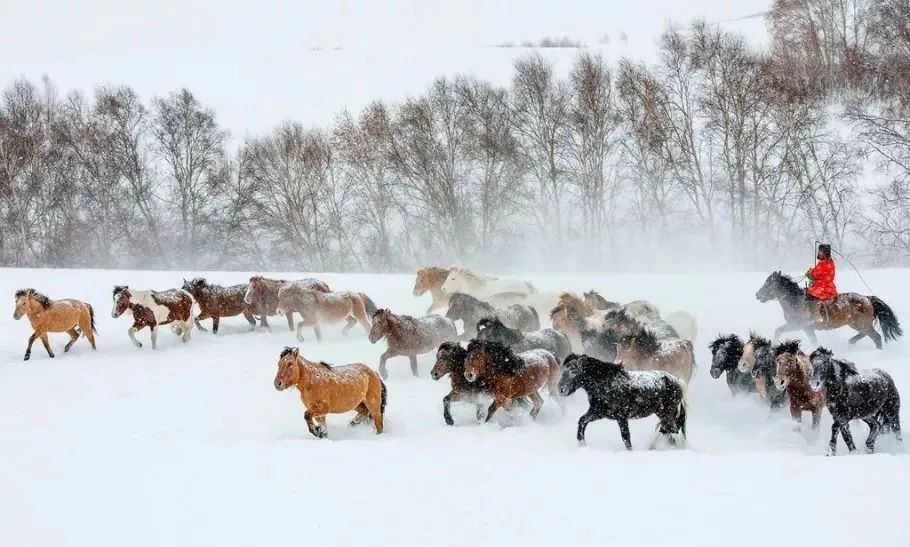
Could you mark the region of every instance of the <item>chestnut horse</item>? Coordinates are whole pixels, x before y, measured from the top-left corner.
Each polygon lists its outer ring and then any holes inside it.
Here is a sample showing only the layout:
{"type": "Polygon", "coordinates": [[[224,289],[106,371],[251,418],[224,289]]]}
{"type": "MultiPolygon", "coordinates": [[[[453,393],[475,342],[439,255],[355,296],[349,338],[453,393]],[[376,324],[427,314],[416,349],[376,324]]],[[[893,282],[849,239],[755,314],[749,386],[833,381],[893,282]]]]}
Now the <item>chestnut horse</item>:
{"type": "Polygon", "coordinates": [[[481,340],[472,340],[468,346],[464,377],[470,382],[485,381],[488,385],[488,391],[493,400],[487,412],[486,421],[490,421],[497,410],[502,407],[508,409],[513,401],[528,396],[533,404],[530,413],[532,420],[536,418],[544,402],[539,393],[540,388],[547,385],[550,396],[558,401],[562,410],[565,402],[558,392],[558,384],[562,369],[553,354],[545,350],[536,349],[517,354],[507,347],[499,343],[481,340]]]}
{"type": "Polygon", "coordinates": [[[426,313],[429,314],[435,310],[444,308],[448,306],[449,299],[449,295],[443,292],[441,288],[450,273],[448,269],[437,267],[426,267],[418,269],[413,291],[413,296],[419,297],[429,291],[431,295],[432,301],[426,313]]]}
{"type": "Polygon", "coordinates": [[[243,315],[250,324],[250,330],[255,330],[256,320],[251,306],[243,300],[248,289],[248,284],[238,284],[230,286],[223,286],[210,283],[204,278],[195,278],[188,281],[184,279],[183,289],[193,296],[200,308],[200,314],[194,318],[195,325],[204,332],[208,332],[201,326],[201,320],[212,318],[212,332],[217,335],[221,318],[243,315]]]}
{"type": "Polygon", "coordinates": [[[802,411],[808,411],[812,413],[812,430],[818,429],[823,410],[826,405],[826,394],[824,388],[818,391],[812,390],[810,386],[812,367],[809,357],[799,349],[799,341],[794,340],[780,344],[776,349],[774,383],[777,390],[786,390],[788,396],[791,415],[798,424],[802,422],[802,411]]]}
{"type": "Polygon", "coordinates": [[[413,376],[418,376],[417,355],[431,352],[443,342],[456,340],[458,336],[455,325],[452,321],[438,315],[431,315],[419,318],[406,315],[395,315],[387,309],[379,309],[373,315],[369,338],[370,342],[374,344],[383,338],[387,339],[387,349],[380,357],[379,372],[383,379],[388,377],[386,362],[389,357],[409,356],[413,376]]]}
{"type": "Polygon", "coordinates": [[[322,362],[311,362],[300,356],[299,349],[287,347],[281,352],[274,384],[276,390],[282,391],[294,385],[298,388],[303,405],[306,410],[304,415],[309,431],[319,439],[327,437],[325,418],[330,413],[343,413],[355,410],[357,415],[350,424],[356,425],[372,418],[377,435],[382,433],[387,397],[387,388],[376,372],[364,364],[358,363],[335,367],[322,362]]]}
{"type": "Polygon", "coordinates": [[[52,332],[67,332],[70,336],[70,340],[64,348],[64,352],[68,352],[80,335],[84,334],[93,348],[96,349],[94,336],[95,330],[94,314],[91,305],[74,299],[52,300],[34,289],[25,289],[15,292],[15,304],[14,319],[18,320],[24,315],[28,316],[33,332],[29,339],[24,358],[27,362],[30,358],[32,345],[36,339],[40,338],[50,358],[55,357],[50,345],[47,333],[52,332]]]}
{"type": "Polygon", "coordinates": [[[116,318],[128,311],[132,314],[134,322],[128,330],[128,336],[138,349],[143,345],[135,339],[135,333],[146,327],[150,327],[152,348],[157,350],[157,329],[159,325],[171,324],[175,333],[186,344],[191,336],[193,306],[195,302],[191,294],[181,289],[173,289],[165,291],[139,290],[131,289],[127,286],[115,286],[113,292],[113,302],[112,317],[116,318]]]}
{"type": "MultiPolygon", "coordinates": [[[[306,288],[295,281],[280,288],[278,294],[278,302],[276,306],[276,313],[280,315],[295,312],[301,313],[302,319],[297,326],[297,337],[299,341],[303,341],[302,329],[307,326],[311,326],[318,340],[322,340],[320,323],[326,323],[333,324],[353,318],[361,325],[368,335],[371,326],[367,314],[364,299],[359,293],[351,292],[321,292],[306,288]]],[[[341,332],[346,335],[354,323],[349,321],[341,332]]]]}
{"type": "MultiPolygon", "coordinates": [[[[262,276],[254,276],[250,278],[248,289],[244,297],[244,302],[251,306],[252,310],[260,316],[260,326],[269,329],[267,318],[269,316],[276,315],[276,309],[278,301],[278,292],[281,287],[292,282],[287,280],[266,278],[262,276]]],[[[295,281],[304,287],[321,292],[331,292],[327,284],[317,279],[311,278],[295,281]]],[[[293,311],[285,314],[290,330],[294,332],[293,311]]]]}

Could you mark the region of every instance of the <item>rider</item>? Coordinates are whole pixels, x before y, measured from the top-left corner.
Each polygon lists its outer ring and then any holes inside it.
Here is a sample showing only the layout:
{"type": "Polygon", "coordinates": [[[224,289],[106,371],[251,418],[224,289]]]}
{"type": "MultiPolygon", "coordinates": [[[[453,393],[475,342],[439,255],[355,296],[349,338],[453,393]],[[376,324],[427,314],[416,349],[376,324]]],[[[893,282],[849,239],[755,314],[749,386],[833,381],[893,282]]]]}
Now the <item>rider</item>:
{"type": "Polygon", "coordinates": [[[812,319],[820,322],[820,301],[832,299],[838,295],[834,282],[835,274],[835,264],[831,257],[831,246],[827,244],[819,244],[817,252],[817,264],[806,272],[810,285],[806,292],[806,304],[812,319]]]}

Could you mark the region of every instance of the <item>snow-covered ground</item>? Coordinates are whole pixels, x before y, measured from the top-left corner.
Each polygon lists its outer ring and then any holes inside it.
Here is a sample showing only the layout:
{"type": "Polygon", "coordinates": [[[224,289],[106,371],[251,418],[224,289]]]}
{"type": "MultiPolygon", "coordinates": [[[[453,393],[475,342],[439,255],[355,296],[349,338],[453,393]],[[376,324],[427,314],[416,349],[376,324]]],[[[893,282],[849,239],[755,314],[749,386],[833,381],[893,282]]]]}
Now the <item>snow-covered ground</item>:
{"type": "MultiPolygon", "coordinates": [[[[217,337],[197,331],[187,347],[168,331],[162,332],[159,351],[134,348],[125,334],[131,319],[109,317],[111,286],[170,288],[196,272],[126,272],[50,270],[0,270],[0,294],[7,295],[8,310],[0,318],[0,546],[276,545],[585,545],[908,545],[905,520],[910,458],[890,437],[880,439],[878,455],[823,456],[831,419],[826,412],[820,435],[795,430],[786,412],[773,416],[754,399],[732,400],[723,381],[709,378],[707,342],[717,332],[769,331],[781,320],[777,304],[759,304],[753,297],[765,274],[576,276],[527,276],[542,290],[596,289],[614,299],[648,298],[666,312],[684,308],[699,318],[698,370],[690,388],[689,450],[647,451],[655,419],[632,424],[633,453],[624,452],[616,423],[601,420],[588,427],[588,447],[575,446],[576,421],[587,405],[580,394],[564,418],[549,401],[535,424],[517,415],[482,427],[471,422],[471,408],[455,408],[456,427],[444,426],[440,404],[449,382],[429,380],[430,355],[420,358],[421,378],[411,378],[406,359],[391,360],[386,433],[378,437],[368,427],[348,428],[349,415],[328,418],[330,440],[317,440],[307,432],[296,391],[276,392],[272,384],[280,349],[297,342],[281,321],[273,321],[273,332],[248,333],[242,318],[227,319],[217,337]],[[95,304],[99,332],[97,353],[83,340],[63,355],[64,334],[51,337],[58,357],[51,361],[38,341],[30,362],[21,361],[29,331],[27,320],[12,320],[12,291],[32,286],[54,297],[77,297],[95,304]]],[[[421,313],[430,300],[411,297],[413,276],[320,275],[335,288],[365,291],[379,304],[400,312],[421,313]]],[[[371,345],[361,331],[342,338],[339,328],[327,327],[322,344],[308,337],[301,350],[306,356],[334,363],[363,361],[375,367],[383,345],[371,345]]],[[[867,340],[848,355],[862,367],[881,367],[891,372],[905,396],[904,424],[910,423],[910,347],[905,340],[878,353],[867,340]]],[[[905,290],[906,270],[868,271],[866,281],[910,323],[910,292],[905,290]]],[[[822,333],[820,341],[845,355],[848,331],[822,333]]],[[[855,276],[845,271],[839,278],[840,289],[867,293],[855,276]]],[[[211,281],[234,284],[248,276],[240,273],[211,272],[211,281]]],[[[868,429],[857,422],[852,427],[861,447],[868,429]]]]}

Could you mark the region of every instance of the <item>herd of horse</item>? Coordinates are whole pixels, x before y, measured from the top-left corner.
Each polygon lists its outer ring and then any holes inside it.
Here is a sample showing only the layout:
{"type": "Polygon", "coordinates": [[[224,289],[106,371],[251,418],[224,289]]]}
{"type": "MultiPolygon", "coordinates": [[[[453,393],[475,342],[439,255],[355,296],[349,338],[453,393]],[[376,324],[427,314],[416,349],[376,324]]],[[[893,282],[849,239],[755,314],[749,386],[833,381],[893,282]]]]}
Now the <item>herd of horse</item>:
{"type": "MultiPolygon", "coordinates": [[[[663,436],[673,446],[685,444],[688,386],[695,374],[696,320],[684,310],[662,317],[656,306],[644,300],[622,303],[608,300],[595,291],[540,293],[529,282],[479,275],[467,269],[431,267],[418,270],[413,295],[431,294],[432,302],[425,316],[415,317],[380,308],[364,292],[334,291],[324,282],[313,278],[290,280],[253,276],[247,283],[221,287],[203,278],[185,280],[180,288],[158,291],[115,286],[112,316],[132,315],[128,336],[141,349],[136,333],[148,327],[153,350],[157,345],[157,329],[167,324],[184,343],[190,342],[193,325],[205,332],[201,321],[212,319],[212,332],[217,334],[221,318],[243,316],[251,328],[269,328],[268,317],[283,315],[301,342],[304,328],[312,328],[318,341],[322,339],[321,326],[344,323],[343,334],[359,323],[372,343],[387,342],[376,371],[363,363],[335,366],[308,360],[293,346],[281,351],[274,388],[298,387],[309,431],[318,438],[326,437],[325,415],[356,411],[352,425],[370,421],[381,434],[387,398],[387,359],[408,356],[413,375],[418,376],[417,356],[435,352],[432,380],[449,377],[451,390],[443,399],[443,420],[452,426],[451,403],[474,404],[478,421],[490,421],[499,409],[525,408],[534,419],[544,403],[541,389],[565,411],[565,399],[581,388],[588,395],[589,409],[578,421],[577,441],[583,444],[588,423],[603,418],[617,421],[625,448],[631,449],[628,420],[655,415],[659,421],[654,443],[663,436]],[[540,318],[549,316],[550,326],[543,326],[540,318]],[[294,313],[302,317],[295,327],[294,313]]],[[[834,418],[829,453],[835,453],[837,434],[841,434],[851,452],[854,448],[848,421],[861,418],[871,427],[866,446],[871,453],[879,432],[892,432],[900,440],[899,395],[891,377],[880,369],[860,370],[821,347],[806,355],[796,340],[777,343],[753,333],[745,340],[734,334],[720,336],[711,342],[711,376],[718,380],[723,374],[732,394],[756,393],[773,408],[787,407],[798,423],[804,410],[812,413],[812,428],[818,427],[824,407],[834,418]]],[[[822,322],[813,322],[797,307],[798,285],[780,272],[773,272],[755,296],[760,301],[779,300],[787,321],[774,335],[803,328],[814,343],[814,330],[850,325],[858,331],[851,344],[868,335],[880,349],[882,338],[874,328],[879,323],[886,341],[903,335],[895,314],[880,298],[848,294],[823,304],[822,322]]],[[[83,335],[96,350],[93,306],[77,300],[52,300],[32,288],[15,292],[15,319],[28,316],[33,328],[24,358],[28,361],[34,341],[40,337],[50,357],[54,357],[47,333],[66,332],[70,337],[65,352],[83,335]]]]}

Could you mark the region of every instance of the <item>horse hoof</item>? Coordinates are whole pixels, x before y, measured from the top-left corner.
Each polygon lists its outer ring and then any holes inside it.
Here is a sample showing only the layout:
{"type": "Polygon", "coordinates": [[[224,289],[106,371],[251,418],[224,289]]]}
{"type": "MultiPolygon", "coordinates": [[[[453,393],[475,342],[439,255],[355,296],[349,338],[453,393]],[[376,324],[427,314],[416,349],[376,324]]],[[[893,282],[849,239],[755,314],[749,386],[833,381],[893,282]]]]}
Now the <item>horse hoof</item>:
{"type": "Polygon", "coordinates": [[[578,441],[578,446],[581,447],[586,447],[586,441],[583,439],[579,440],[578,441]]]}
{"type": "Polygon", "coordinates": [[[23,360],[26,361],[30,360],[30,356],[31,355],[27,354],[25,355],[23,360]]]}
{"type": "Polygon", "coordinates": [[[56,357],[55,356],[54,354],[50,354],[49,357],[50,358],[52,359],[56,357]]]}

